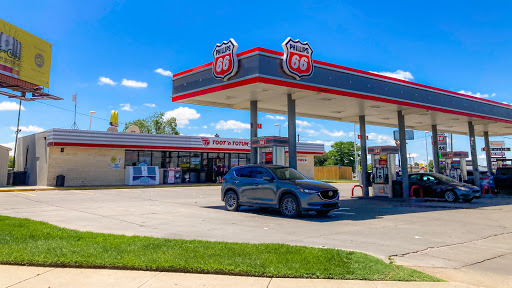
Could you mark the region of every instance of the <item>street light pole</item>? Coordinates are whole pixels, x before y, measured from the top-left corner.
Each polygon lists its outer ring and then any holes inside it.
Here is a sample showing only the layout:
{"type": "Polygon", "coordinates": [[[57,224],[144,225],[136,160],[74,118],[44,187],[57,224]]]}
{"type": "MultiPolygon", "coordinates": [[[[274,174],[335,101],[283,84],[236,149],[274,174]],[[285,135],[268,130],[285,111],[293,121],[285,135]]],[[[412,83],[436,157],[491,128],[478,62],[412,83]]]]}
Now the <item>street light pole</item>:
{"type": "Polygon", "coordinates": [[[277,123],[278,124],[273,125],[276,126],[280,127],[279,128],[279,134],[278,134],[280,138],[281,134],[281,125],[277,123]]]}
{"type": "Polygon", "coordinates": [[[90,119],[89,130],[91,130],[92,119],[92,115],[97,113],[94,111],[90,111],[90,119]]]}

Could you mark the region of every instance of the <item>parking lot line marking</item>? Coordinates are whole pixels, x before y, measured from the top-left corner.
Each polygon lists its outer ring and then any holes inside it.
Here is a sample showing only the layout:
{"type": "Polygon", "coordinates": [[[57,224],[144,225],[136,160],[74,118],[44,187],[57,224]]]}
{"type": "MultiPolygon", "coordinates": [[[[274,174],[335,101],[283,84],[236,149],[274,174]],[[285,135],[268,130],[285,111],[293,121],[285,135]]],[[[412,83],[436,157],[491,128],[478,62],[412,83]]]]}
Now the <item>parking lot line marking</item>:
{"type": "Polygon", "coordinates": [[[340,214],[353,215],[356,213],[346,212],[336,211],[333,213],[340,214]]]}
{"type": "Polygon", "coordinates": [[[36,196],[36,195],[28,193],[22,192],[15,192],[18,193],[30,196],[36,196]]]}
{"type": "Polygon", "coordinates": [[[76,193],[91,194],[95,194],[93,193],[84,191],[70,190],[69,189],[70,192],[76,193]]]}

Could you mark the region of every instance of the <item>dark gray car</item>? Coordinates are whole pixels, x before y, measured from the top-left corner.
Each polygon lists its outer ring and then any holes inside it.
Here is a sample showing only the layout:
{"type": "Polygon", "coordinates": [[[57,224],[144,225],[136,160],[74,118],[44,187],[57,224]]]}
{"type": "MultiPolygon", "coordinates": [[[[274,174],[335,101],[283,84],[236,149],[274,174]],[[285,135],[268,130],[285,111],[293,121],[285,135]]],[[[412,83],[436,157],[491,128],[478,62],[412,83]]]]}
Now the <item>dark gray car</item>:
{"type": "Polygon", "coordinates": [[[223,179],[221,200],[225,202],[226,209],[230,211],[236,211],[242,206],[251,206],[275,208],[279,208],[283,214],[288,217],[296,217],[303,211],[315,211],[319,215],[326,215],[333,210],[339,208],[339,196],[338,189],[324,182],[309,180],[299,172],[289,167],[274,165],[249,165],[235,167],[230,170],[223,179]]]}

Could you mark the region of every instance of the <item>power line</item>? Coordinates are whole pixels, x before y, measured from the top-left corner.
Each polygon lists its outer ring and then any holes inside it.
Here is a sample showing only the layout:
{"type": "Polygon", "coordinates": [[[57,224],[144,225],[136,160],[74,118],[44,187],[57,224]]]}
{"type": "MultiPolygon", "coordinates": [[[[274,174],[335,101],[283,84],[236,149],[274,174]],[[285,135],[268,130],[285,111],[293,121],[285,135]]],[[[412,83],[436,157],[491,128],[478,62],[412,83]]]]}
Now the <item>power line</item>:
{"type": "MultiPolygon", "coordinates": [[[[74,113],[74,110],[69,109],[61,107],[54,105],[41,101],[35,101],[33,102],[40,103],[46,105],[63,110],[74,113]]],[[[107,119],[95,116],[92,116],[92,118],[103,120],[109,122],[110,122],[110,119],[107,119]]],[[[76,112],[77,114],[88,117],[91,117],[90,114],[83,113],[79,112],[76,112]]],[[[126,124],[123,122],[118,122],[121,124],[126,124]]]]}

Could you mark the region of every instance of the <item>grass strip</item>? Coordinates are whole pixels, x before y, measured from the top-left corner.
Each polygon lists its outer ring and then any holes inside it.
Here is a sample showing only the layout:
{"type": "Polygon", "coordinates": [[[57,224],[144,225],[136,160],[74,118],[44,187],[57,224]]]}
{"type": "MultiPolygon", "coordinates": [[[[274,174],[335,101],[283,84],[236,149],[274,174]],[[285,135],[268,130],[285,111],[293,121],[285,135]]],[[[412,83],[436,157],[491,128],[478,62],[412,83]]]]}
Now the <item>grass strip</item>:
{"type": "Polygon", "coordinates": [[[363,253],[333,249],[328,249],[280,244],[257,244],[171,239],[136,236],[129,236],[78,231],[63,228],[43,222],[26,219],[0,216],[0,264],[11,264],[66,267],[124,269],[235,275],[270,277],[315,278],[404,281],[442,281],[434,277],[416,270],[389,263],[363,253]]]}

